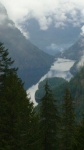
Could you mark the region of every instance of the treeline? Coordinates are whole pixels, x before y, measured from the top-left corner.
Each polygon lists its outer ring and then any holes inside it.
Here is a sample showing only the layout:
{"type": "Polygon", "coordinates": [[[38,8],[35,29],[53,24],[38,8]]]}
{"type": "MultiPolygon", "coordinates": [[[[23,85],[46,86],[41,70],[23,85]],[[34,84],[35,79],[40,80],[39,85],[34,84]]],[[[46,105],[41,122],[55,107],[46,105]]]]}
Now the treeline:
{"type": "Polygon", "coordinates": [[[0,150],[80,150],[78,149],[83,150],[84,148],[84,117],[82,117],[82,120],[78,123],[76,120],[75,110],[74,105],[74,101],[71,95],[71,93],[68,87],[66,87],[61,107],[60,108],[57,104],[57,100],[54,98],[47,81],[44,87],[45,91],[45,93],[41,100],[41,101],[39,105],[38,111],[35,111],[33,104],[28,97],[25,90],[24,89],[23,84],[20,78],[18,77],[17,72],[17,68],[14,68],[13,62],[9,56],[8,50],[6,49],[2,43],[0,43],[0,150]]]}
{"type": "Polygon", "coordinates": [[[57,104],[57,99],[54,99],[52,92],[49,87],[48,82],[46,82],[45,87],[45,94],[41,100],[40,108],[39,113],[40,111],[40,122],[41,130],[42,136],[41,134],[42,140],[43,150],[57,150],[83,150],[84,148],[84,117],[82,113],[82,118],[80,122],[77,122],[75,111],[75,107],[73,97],[72,99],[71,93],[68,87],[66,87],[63,99],[63,101],[60,107],[57,104]]]}
{"type": "Polygon", "coordinates": [[[13,62],[10,57],[9,59],[8,49],[7,51],[1,42],[0,44],[0,150],[25,150],[32,149],[38,150],[39,142],[39,136],[36,134],[40,134],[38,132],[38,117],[35,113],[34,110],[33,103],[31,103],[29,98],[27,96],[26,92],[23,87],[23,84],[21,80],[18,76],[17,73],[17,69],[13,67],[13,62]]]}

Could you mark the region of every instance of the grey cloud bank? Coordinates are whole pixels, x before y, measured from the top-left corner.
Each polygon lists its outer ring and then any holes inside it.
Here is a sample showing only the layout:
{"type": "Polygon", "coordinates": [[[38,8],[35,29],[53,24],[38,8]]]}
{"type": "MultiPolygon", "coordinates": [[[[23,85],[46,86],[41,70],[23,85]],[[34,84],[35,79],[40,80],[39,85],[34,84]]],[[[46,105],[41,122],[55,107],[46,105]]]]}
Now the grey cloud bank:
{"type": "Polygon", "coordinates": [[[23,34],[26,38],[26,39],[30,39],[30,41],[36,45],[41,49],[45,51],[50,54],[54,54],[60,50],[64,49],[68,47],[72,44],[72,41],[75,41],[79,34],[83,35],[84,33],[83,27],[84,21],[84,12],[83,5],[84,7],[84,2],[77,0],[79,1],[71,0],[44,0],[30,0],[32,1],[26,0],[20,0],[16,1],[12,0],[7,1],[5,0],[1,0],[2,4],[4,5],[7,10],[8,16],[9,16],[11,20],[13,20],[15,24],[11,23],[10,24],[8,20],[7,22],[7,15],[5,16],[4,14],[0,14],[0,25],[3,24],[8,24],[12,28],[16,26],[23,34]],[[35,21],[37,22],[37,26],[35,26],[35,21]],[[33,23],[30,21],[33,20],[33,23]],[[78,30],[83,29],[80,31],[78,30]],[[68,44],[69,46],[66,45],[68,44]]]}
{"type": "Polygon", "coordinates": [[[27,20],[31,18],[36,18],[34,19],[38,20],[40,27],[41,30],[47,30],[50,25],[54,22],[55,27],[65,27],[66,25],[66,21],[73,23],[74,26],[78,26],[81,24],[79,23],[84,23],[84,1],[82,0],[49,0],[17,0],[8,0],[10,1],[5,0],[1,0],[2,3],[6,8],[8,12],[9,17],[16,23],[14,24],[18,24],[27,20]],[[80,18],[78,14],[78,13],[80,13],[80,18]],[[70,17],[67,16],[69,15],[70,17]]]}

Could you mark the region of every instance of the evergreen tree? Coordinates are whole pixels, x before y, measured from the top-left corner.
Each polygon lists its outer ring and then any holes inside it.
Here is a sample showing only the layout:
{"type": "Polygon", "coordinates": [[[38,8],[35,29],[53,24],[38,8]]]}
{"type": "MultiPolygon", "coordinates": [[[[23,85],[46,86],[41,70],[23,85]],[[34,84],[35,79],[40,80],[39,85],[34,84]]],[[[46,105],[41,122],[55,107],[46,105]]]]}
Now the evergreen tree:
{"type": "Polygon", "coordinates": [[[41,126],[41,130],[42,134],[41,133],[42,139],[42,146],[43,150],[55,150],[57,145],[58,145],[58,120],[59,120],[58,117],[59,119],[58,114],[57,107],[55,102],[56,102],[53,97],[52,92],[49,87],[47,82],[46,81],[45,88],[45,94],[41,100],[41,110],[40,108],[41,114],[40,122],[41,126]]]}
{"type": "Polygon", "coordinates": [[[64,150],[73,150],[73,146],[75,141],[75,135],[74,137],[75,133],[75,117],[73,105],[73,101],[71,95],[71,94],[68,88],[66,88],[64,99],[63,110],[63,118],[62,123],[63,121],[62,132],[62,145],[63,143],[62,148],[64,150]]]}
{"type": "Polygon", "coordinates": [[[1,84],[0,89],[0,149],[3,150],[18,150],[16,149],[23,150],[27,150],[25,149],[34,150],[39,150],[39,139],[38,135],[39,135],[37,131],[38,131],[38,119],[36,113],[35,115],[33,104],[31,103],[29,98],[27,98],[27,96],[26,92],[23,87],[23,84],[20,78],[18,78],[16,70],[18,70],[10,66],[14,63],[10,60],[12,59],[8,57],[8,52],[3,46],[3,44],[1,44],[0,49],[0,78],[1,76],[0,81],[1,84]],[[38,147],[37,145],[38,142],[38,147]]]}
{"type": "MultiPolygon", "coordinates": [[[[8,57],[8,50],[6,49],[5,48],[3,44],[1,42],[0,45],[0,132],[1,130],[0,135],[0,140],[1,138],[0,143],[1,145],[0,144],[0,148],[5,147],[3,146],[8,143],[7,142],[5,139],[6,138],[7,138],[10,136],[6,137],[6,132],[7,134],[6,128],[8,125],[6,121],[8,120],[9,121],[8,111],[9,111],[8,109],[9,105],[5,96],[3,95],[5,95],[4,88],[4,82],[6,79],[9,73],[10,75],[10,72],[14,72],[15,74],[16,70],[15,68],[10,68],[13,63],[13,60],[12,62],[11,58],[8,57]],[[2,147],[1,146],[2,145],[2,147]]],[[[9,150],[9,147],[8,148],[9,150]]]]}
{"type": "Polygon", "coordinates": [[[13,62],[9,56],[8,58],[9,52],[8,54],[8,49],[5,49],[4,45],[2,44],[4,43],[0,43],[0,86],[2,81],[3,81],[4,74],[6,76],[10,71],[14,71],[14,72],[18,69],[12,68],[14,67],[11,67],[14,62],[14,60],[13,62]]]}
{"type": "Polygon", "coordinates": [[[83,150],[84,148],[84,114],[83,117],[80,123],[77,128],[76,135],[76,141],[78,142],[76,142],[74,150],[83,150]]]}

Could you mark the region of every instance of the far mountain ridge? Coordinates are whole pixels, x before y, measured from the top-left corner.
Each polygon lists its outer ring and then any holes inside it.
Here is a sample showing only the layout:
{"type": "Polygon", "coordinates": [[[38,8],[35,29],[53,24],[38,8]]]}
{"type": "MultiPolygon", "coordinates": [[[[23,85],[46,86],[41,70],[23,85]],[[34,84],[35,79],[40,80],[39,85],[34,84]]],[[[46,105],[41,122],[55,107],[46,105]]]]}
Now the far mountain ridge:
{"type": "MultiPolygon", "coordinates": [[[[13,60],[14,58],[15,62],[15,66],[19,68],[18,73],[25,84],[26,89],[27,89],[34,84],[35,84],[39,81],[42,76],[48,72],[51,66],[54,61],[54,58],[63,58],[68,59],[76,61],[75,62],[74,66],[72,66],[71,70],[70,70],[72,74],[75,74],[77,72],[78,68],[78,64],[80,64],[81,59],[83,60],[82,55],[83,57],[84,50],[84,46],[83,44],[84,38],[82,37],[76,42],[66,50],[62,50],[61,48],[55,56],[52,56],[44,52],[34,45],[28,40],[24,37],[20,30],[16,27],[13,21],[8,18],[7,12],[5,8],[1,3],[0,5],[0,9],[2,17],[4,14],[4,18],[2,21],[0,25],[0,42],[4,43],[5,47],[9,49],[9,53],[13,60]]],[[[54,36],[54,29],[58,33],[60,33],[54,28],[53,31],[51,28],[53,27],[50,27],[49,33],[48,30],[43,32],[42,30],[38,29],[39,34],[41,33],[42,34],[38,36],[40,36],[42,39],[41,35],[43,35],[44,35],[47,33],[48,39],[46,36],[45,36],[44,40],[48,40],[49,37],[50,39],[50,36],[48,36],[51,32],[52,31],[53,33],[54,36]]],[[[29,28],[30,30],[36,32],[35,28],[29,28]]],[[[39,44],[44,42],[40,39],[39,37],[39,44]]],[[[52,45],[54,49],[55,47],[55,45],[53,41],[52,45]]],[[[79,33],[78,29],[76,27],[77,31],[77,35],[79,33]]],[[[53,54],[53,51],[51,47],[50,49],[53,54]]],[[[64,37],[64,29],[62,32],[64,37]]],[[[32,21],[30,21],[30,25],[29,26],[31,25],[32,21]]],[[[67,28],[67,34],[68,32],[68,26],[67,28]]],[[[55,39],[55,36],[52,37],[55,39]]],[[[37,26],[36,23],[35,26],[37,26]]],[[[60,38],[60,35],[58,34],[59,36],[60,38]]],[[[67,40],[65,39],[64,39],[65,41],[67,40]]],[[[72,30],[71,28],[70,31],[72,30]]],[[[36,38],[37,40],[37,35],[36,38]]],[[[62,40],[61,38],[60,40],[62,40]]],[[[61,44],[63,44],[62,42],[61,44]]],[[[33,24],[32,25],[33,27],[33,24]]],[[[31,35],[30,36],[31,38],[31,35]]],[[[58,40],[59,42],[59,39],[58,40]]]]}
{"type": "Polygon", "coordinates": [[[79,36],[81,37],[71,46],[67,49],[60,52],[56,55],[56,58],[61,58],[73,60],[75,61],[74,65],[71,67],[70,71],[73,75],[77,73],[80,67],[84,65],[84,37],[83,36],[79,36]]]}
{"type": "MultiPolygon", "coordinates": [[[[67,22],[65,27],[64,28],[60,27],[56,28],[53,22],[51,25],[47,28],[49,29],[44,30],[40,29],[40,27],[39,23],[36,19],[32,18],[29,18],[31,19],[25,21],[24,23],[20,24],[21,28],[24,29],[24,30],[29,32],[29,36],[31,41],[44,51],[52,55],[56,55],[60,50],[68,49],[69,47],[75,43],[75,42],[79,37],[81,31],[80,27],[75,27],[71,24],[67,22]]],[[[69,15],[68,17],[70,17],[69,15]]],[[[53,19],[53,16],[52,17],[53,19]]]]}
{"type": "Polygon", "coordinates": [[[9,53],[13,60],[15,60],[15,66],[19,68],[18,73],[25,84],[25,88],[27,88],[31,86],[31,85],[36,83],[49,69],[51,65],[54,60],[53,56],[51,56],[48,54],[47,54],[41,50],[36,46],[31,43],[30,41],[25,38],[18,28],[17,28],[12,20],[10,20],[7,14],[7,12],[5,8],[1,3],[0,5],[0,11],[3,18],[3,14],[4,16],[4,17],[0,25],[0,42],[4,43],[4,45],[9,51],[9,53]]]}
{"type": "Polygon", "coordinates": [[[63,57],[74,60],[78,60],[84,53],[84,37],[81,36],[71,47],[67,49],[62,53],[62,57],[63,57]]]}

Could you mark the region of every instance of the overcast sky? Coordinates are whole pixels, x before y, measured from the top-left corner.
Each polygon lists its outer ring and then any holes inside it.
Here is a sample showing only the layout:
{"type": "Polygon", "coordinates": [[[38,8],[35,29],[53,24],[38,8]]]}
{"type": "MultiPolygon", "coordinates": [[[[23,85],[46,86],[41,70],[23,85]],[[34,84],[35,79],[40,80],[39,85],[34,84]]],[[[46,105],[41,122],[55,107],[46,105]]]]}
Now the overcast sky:
{"type": "MultiPolygon", "coordinates": [[[[45,30],[50,26],[53,21],[54,21],[55,27],[62,27],[66,26],[66,21],[73,23],[74,26],[78,26],[82,23],[84,23],[84,0],[0,0],[2,4],[6,7],[9,17],[17,24],[15,25],[22,23],[26,20],[31,19],[29,18],[34,18],[38,20],[40,27],[40,29],[45,30]],[[67,16],[70,15],[70,18],[67,16]],[[79,16],[80,13],[80,18],[79,16]]],[[[82,30],[84,29],[83,27],[82,30]]]]}

